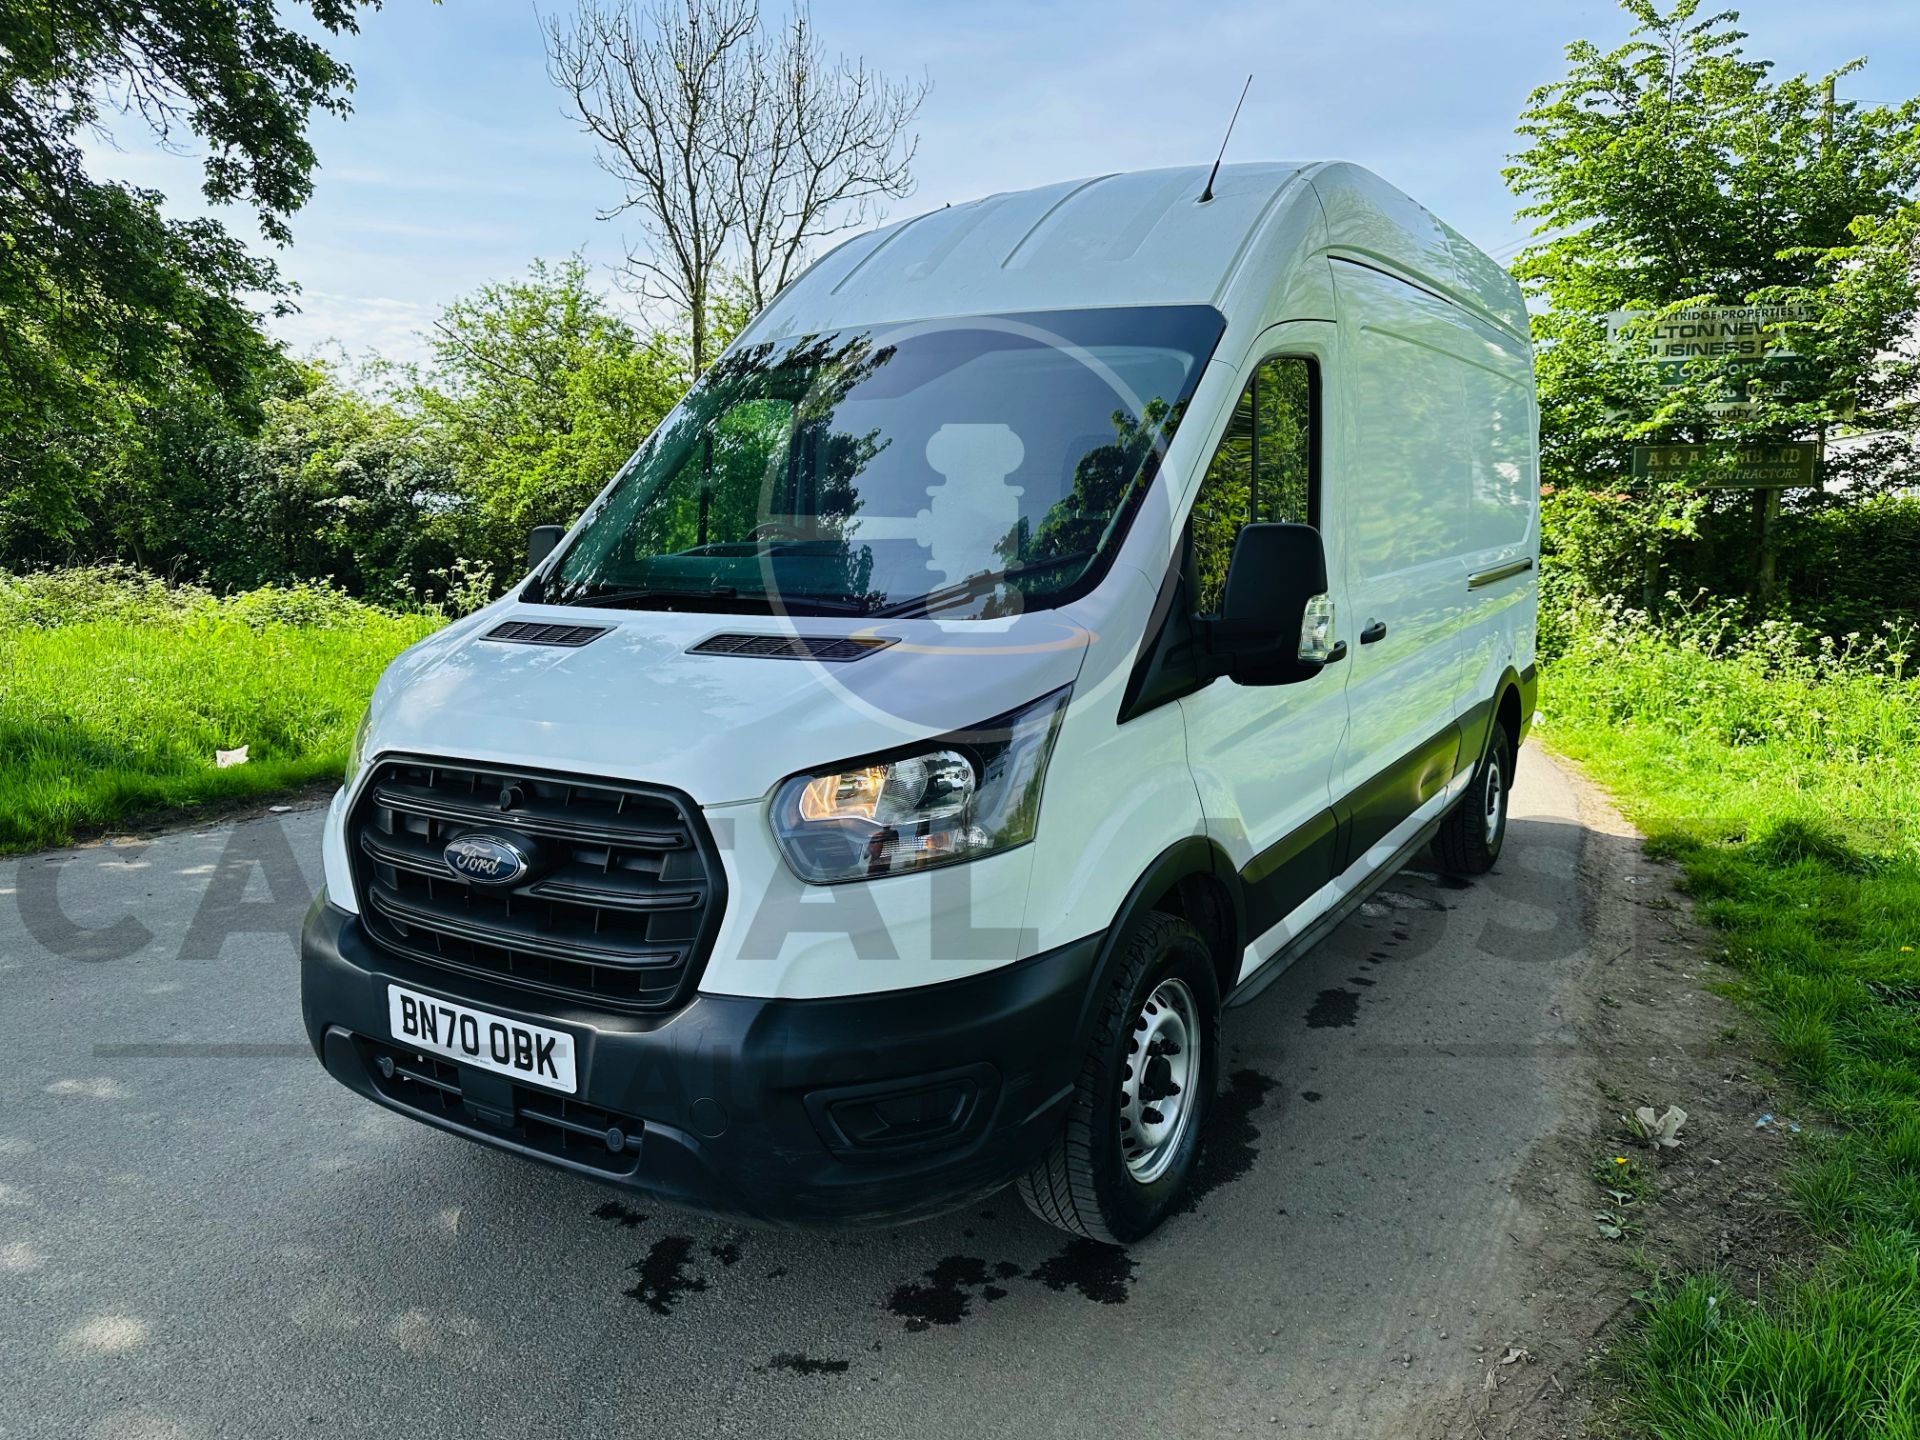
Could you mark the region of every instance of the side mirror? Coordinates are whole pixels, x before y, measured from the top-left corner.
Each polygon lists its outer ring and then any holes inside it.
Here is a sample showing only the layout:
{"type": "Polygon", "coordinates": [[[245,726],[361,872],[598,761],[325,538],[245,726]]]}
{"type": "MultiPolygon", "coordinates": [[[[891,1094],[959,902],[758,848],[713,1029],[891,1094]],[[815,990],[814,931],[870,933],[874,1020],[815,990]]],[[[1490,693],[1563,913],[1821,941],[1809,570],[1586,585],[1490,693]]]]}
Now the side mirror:
{"type": "Polygon", "coordinates": [[[529,570],[534,569],[551,554],[565,534],[565,527],[557,525],[534,526],[530,531],[527,549],[527,566],[529,570]]]}
{"type": "Polygon", "coordinates": [[[1208,679],[1223,674],[1243,685],[1274,685],[1296,683],[1316,676],[1327,662],[1340,656],[1343,646],[1328,652],[1317,643],[1331,636],[1316,633],[1313,646],[1305,645],[1309,606],[1317,603],[1315,617],[1330,630],[1331,618],[1322,599],[1329,585],[1321,534],[1311,526],[1282,523],[1249,523],[1240,530],[1230,558],[1219,617],[1199,622],[1207,657],[1208,679]]]}

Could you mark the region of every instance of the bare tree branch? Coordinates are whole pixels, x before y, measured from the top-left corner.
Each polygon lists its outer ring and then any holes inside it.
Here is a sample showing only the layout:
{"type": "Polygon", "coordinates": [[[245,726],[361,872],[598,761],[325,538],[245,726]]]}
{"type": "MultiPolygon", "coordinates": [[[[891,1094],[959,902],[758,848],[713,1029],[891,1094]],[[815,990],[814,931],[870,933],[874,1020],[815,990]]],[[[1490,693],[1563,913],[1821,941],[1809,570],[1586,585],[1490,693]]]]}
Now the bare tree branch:
{"type": "Polygon", "coordinates": [[[599,163],[622,187],[622,200],[605,218],[631,212],[639,219],[647,244],[628,253],[628,274],[642,294],[674,305],[688,315],[695,371],[708,362],[716,282],[735,279],[755,309],[764,305],[800,270],[814,242],[877,218],[879,202],[908,195],[917,140],[908,132],[928,86],[889,79],[858,61],[826,56],[804,7],[795,9],[777,33],[763,27],[757,0],[655,0],[646,8],[623,7],[617,0],[581,0],[571,20],[546,23],[549,73],[599,147],[599,163]]]}

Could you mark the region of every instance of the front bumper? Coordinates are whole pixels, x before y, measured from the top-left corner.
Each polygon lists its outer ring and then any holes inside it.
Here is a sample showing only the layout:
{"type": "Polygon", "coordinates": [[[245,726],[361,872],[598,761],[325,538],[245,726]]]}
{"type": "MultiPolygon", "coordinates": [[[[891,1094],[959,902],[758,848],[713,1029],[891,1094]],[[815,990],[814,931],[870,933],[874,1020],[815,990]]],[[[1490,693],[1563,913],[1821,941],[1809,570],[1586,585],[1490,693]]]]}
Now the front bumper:
{"type": "Polygon", "coordinates": [[[671,1016],[609,1015],[555,1001],[530,1010],[526,992],[409,962],[370,943],[357,916],[329,904],[323,892],[307,916],[302,939],[302,1009],[310,1040],[330,1074],[368,1099],[457,1134],[677,1205],[769,1223],[807,1225],[897,1222],[940,1212],[990,1193],[1032,1166],[1058,1131],[1079,1065],[1086,1004],[1101,939],[1098,935],[986,974],[914,989],[832,999],[774,1000],[701,994],[671,1016]],[[388,980],[530,1023],[567,1028],[578,1038],[579,1092],[569,1097],[416,1053],[389,1036],[386,990],[388,980]]]}

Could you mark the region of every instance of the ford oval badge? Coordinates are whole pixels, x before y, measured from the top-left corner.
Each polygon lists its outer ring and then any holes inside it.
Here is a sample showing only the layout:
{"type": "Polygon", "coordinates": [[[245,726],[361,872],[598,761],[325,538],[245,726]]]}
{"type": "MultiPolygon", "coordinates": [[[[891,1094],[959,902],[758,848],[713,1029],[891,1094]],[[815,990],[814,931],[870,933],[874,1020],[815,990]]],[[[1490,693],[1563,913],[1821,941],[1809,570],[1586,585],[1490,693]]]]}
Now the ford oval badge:
{"type": "Polygon", "coordinates": [[[499,837],[481,834],[466,834],[451,840],[442,851],[445,864],[456,876],[479,884],[502,885],[514,882],[528,871],[531,859],[512,841],[499,837]]]}

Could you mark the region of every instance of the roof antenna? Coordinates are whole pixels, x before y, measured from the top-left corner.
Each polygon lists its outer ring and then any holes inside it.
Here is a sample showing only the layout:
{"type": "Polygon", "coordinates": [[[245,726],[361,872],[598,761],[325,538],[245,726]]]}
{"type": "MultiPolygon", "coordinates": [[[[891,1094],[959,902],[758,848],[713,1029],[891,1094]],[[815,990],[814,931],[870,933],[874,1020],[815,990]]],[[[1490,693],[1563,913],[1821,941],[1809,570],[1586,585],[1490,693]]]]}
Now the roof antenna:
{"type": "Polygon", "coordinates": [[[1213,185],[1223,158],[1225,149],[1251,84],[1252,74],[1250,73],[1243,87],[1242,95],[1237,103],[1205,188],[1197,203],[1207,203],[1213,199],[1213,185]]]}

